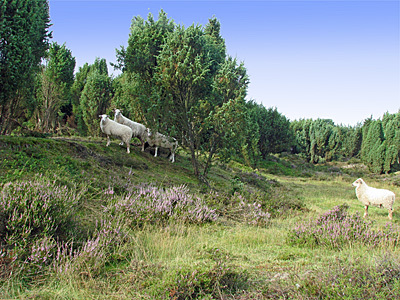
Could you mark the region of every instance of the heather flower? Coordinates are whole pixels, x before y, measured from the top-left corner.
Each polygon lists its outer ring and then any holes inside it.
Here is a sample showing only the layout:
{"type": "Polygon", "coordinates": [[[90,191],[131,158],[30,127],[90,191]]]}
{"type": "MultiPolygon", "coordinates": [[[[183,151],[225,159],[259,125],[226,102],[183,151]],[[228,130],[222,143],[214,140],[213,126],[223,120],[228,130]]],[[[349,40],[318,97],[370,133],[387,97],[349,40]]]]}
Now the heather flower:
{"type": "Polygon", "coordinates": [[[105,195],[113,195],[114,194],[114,190],[113,187],[109,186],[104,192],[105,195]]]}
{"type": "Polygon", "coordinates": [[[86,241],[80,248],[74,249],[73,243],[62,243],[57,246],[57,250],[53,262],[53,269],[57,274],[61,274],[69,272],[81,272],[90,273],[92,276],[98,274],[101,270],[112,258],[110,254],[114,252],[117,246],[124,242],[125,236],[121,230],[121,226],[119,223],[115,224],[109,221],[102,220],[97,229],[91,238],[86,241]]]}
{"type": "Polygon", "coordinates": [[[245,197],[239,193],[236,193],[226,200],[226,204],[221,207],[221,213],[226,216],[226,217],[242,223],[243,222],[249,225],[257,226],[261,226],[265,225],[269,222],[271,218],[271,214],[263,208],[263,205],[257,201],[250,201],[245,197]]]}
{"type": "Polygon", "coordinates": [[[44,237],[44,238],[37,240],[32,244],[28,258],[24,262],[26,268],[30,270],[30,274],[33,275],[44,272],[45,267],[51,263],[55,251],[56,243],[53,239],[48,237],[44,237]]]}
{"type": "Polygon", "coordinates": [[[24,266],[24,269],[42,269],[53,257],[53,251],[55,251],[55,245],[54,241],[69,225],[71,221],[84,190],[77,191],[66,186],[60,186],[54,181],[38,176],[35,180],[29,181],[19,181],[5,184],[1,187],[0,194],[0,244],[4,245],[9,253],[13,253],[13,262],[20,263],[24,266]]]}
{"type": "Polygon", "coordinates": [[[151,185],[143,185],[138,187],[136,191],[130,192],[114,205],[106,208],[106,211],[116,214],[122,214],[130,221],[132,225],[141,225],[145,223],[162,223],[172,219],[182,220],[189,223],[201,223],[214,221],[218,218],[214,210],[209,208],[204,202],[202,198],[190,194],[188,188],[183,185],[164,189],[155,187],[151,185]]]}
{"type": "Polygon", "coordinates": [[[288,240],[293,244],[313,246],[322,246],[334,249],[340,249],[347,245],[357,243],[373,247],[381,245],[396,246],[400,239],[400,232],[398,227],[392,224],[387,224],[383,230],[372,230],[372,221],[366,221],[358,214],[351,215],[347,213],[348,205],[335,206],[332,210],[325,213],[315,220],[303,223],[296,227],[290,232],[288,240]]]}

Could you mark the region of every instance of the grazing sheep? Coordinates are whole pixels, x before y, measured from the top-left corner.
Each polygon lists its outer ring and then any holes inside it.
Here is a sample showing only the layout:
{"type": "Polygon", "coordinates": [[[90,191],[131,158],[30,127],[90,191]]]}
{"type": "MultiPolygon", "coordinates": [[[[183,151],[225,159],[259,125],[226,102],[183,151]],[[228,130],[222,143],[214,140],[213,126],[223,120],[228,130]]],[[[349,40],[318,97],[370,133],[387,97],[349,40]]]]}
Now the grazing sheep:
{"type": "Polygon", "coordinates": [[[175,138],[171,137],[168,137],[162,134],[157,132],[153,134],[150,129],[147,128],[147,140],[148,144],[152,147],[155,146],[155,153],[154,157],[157,157],[158,149],[160,147],[168,149],[171,151],[170,160],[172,163],[176,160],[174,159],[175,155],[175,151],[178,145],[178,143],[175,138]]]}
{"type": "Polygon", "coordinates": [[[368,206],[372,205],[375,206],[387,208],[389,212],[388,217],[391,221],[393,210],[393,206],[395,199],[395,194],[389,190],[383,189],[377,189],[369,186],[365,183],[363,179],[359,178],[351,184],[357,188],[355,190],[357,198],[365,205],[365,210],[364,217],[368,216],[368,206]]]}
{"type": "Polygon", "coordinates": [[[142,151],[144,151],[144,148],[147,137],[146,127],[142,124],[133,121],[122,115],[121,111],[119,109],[115,109],[115,114],[114,121],[127,126],[131,128],[133,132],[133,136],[138,138],[141,141],[142,145],[142,151]]]}
{"type": "Polygon", "coordinates": [[[101,119],[100,123],[100,127],[103,133],[107,134],[107,142],[106,146],[109,146],[110,142],[110,136],[113,136],[120,139],[121,141],[127,145],[127,153],[130,153],[130,141],[132,137],[132,129],[129,127],[125,125],[120,124],[110,119],[109,118],[106,114],[98,115],[101,119]]]}

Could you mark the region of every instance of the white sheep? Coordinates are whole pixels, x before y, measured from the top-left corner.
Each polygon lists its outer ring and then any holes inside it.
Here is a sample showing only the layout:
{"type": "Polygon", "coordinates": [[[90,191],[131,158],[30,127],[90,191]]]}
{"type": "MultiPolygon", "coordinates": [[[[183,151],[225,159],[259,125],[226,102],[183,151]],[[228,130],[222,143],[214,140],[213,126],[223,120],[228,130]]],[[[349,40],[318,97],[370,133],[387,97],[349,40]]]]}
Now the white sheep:
{"type": "Polygon", "coordinates": [[[387,208],[389,212],[388,217],[391,221],[393,210],[393,206],[395,199],[395,194],[389,190],[370,187],[365,183],[363,179],[359,178],[351,184],[357,188],[355,190],[357,198],[365,205],[365,210],[364,217],[368,216],[368,206],[372,205],[375,206],[387,208]]]}
{"type": "Polygon", "coordinates": [[[127,146],[127,153],[130,153],[130,141],[132,137],[132,129],[126,125],[120,124],[110,119],[109,118],[106,114],[99,115],[100,119],[101,117],[100,125],[101,131],[107,135],[107,142],[106,146],[109,146],[110,142],[110,136],[112,136],[118,138],[122,141],[122,145],[124,142],[127,146]]]}
{"type": "Polygon", "coordinates": [[[176,139],[172,137],[168,137],[162,134],[157,132],[153,134],[150,129],[147,128],[147,140],[148,144],[152,147],[155,146],[155,153],[154,157],[157,157],[158,149],[160,147],[168,149],[171,151],[170,160],[172,163],[176,160],[174,159],[175,155],[175,152],[178,145],[178,143],[176,139]]]}
{"type": "Polygon", "coordinates": [[[122,115],[121,111],[119,109],[115,109],[115,112],[114,121],[127,126],[131,128],[133,132],[133,136],[138,138],[141,141],[142,145],[142,151],[144,151],[144,148],[147,137],[146,127],[142,124],[133,121],[126,117],[122,115]]]}

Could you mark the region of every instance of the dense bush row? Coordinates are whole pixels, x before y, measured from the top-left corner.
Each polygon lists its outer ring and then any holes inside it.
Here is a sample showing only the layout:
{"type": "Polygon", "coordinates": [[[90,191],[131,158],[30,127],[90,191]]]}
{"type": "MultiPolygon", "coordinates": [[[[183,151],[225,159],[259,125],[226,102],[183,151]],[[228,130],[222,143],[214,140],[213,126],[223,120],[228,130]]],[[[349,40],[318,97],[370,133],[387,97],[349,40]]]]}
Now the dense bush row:
{"type": "Polygon", "coordinates": [[[340,126],[336,125],[330,120],[324,120],[320,119],[314,120],[309,119],[305,120],[293,121],[290,126],[294,132],[296,141],[295,146],[295,151],[304,155],[313,163],[322,163],[343,158],[348,158],[356,157],[361,158],[362,162],[374,173],[386,173],[400,169],[400,112],[393,114],[386,113],[382,118],[378,120],[368,119],[361,124],[355,127],[340,126]]]}

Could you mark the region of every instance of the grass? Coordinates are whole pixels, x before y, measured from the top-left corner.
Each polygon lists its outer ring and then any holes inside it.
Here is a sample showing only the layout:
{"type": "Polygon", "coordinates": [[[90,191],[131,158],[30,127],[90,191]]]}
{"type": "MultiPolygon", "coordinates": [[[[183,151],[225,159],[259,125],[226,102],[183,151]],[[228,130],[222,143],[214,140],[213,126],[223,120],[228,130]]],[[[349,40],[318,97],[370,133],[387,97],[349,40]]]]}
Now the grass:
{"type": "MultiPolygon", "coordinates": [[[[377,176],[341,167],[343,163],[336,165],[314,166],[304,163],[299,157],[291,156],[274,157],[254,171],[235,161],[226,166],[215,166],[210,173],[210,182],[215,192],[211,195],[201,187],[193,176],[189,159],[181,152],[175,164],[170,164],[165,157],[155,158],[148,152],[143,153],[135,146],[129,156],[115,141],[107,149],[103,140],[0,137],[1,189],[9,182],[13,184],[26,180],[40,181],[37,174],[59,186],[66,186],[79,195],[79,201],[71,211],[76,211],[74,217],[68,220],[71,227],[64,233],[57,232],[57,240],[52,241],[65,252],[57,260],[55,251],[46,263],[38,264],[40,272],[26,270],[26,263],[17,259],[13,262],[12,247],[1,240],[0,267],[0,298],[25,299],[348,299],[379,299],[399,297],[400,275],[399,247],[382,244],[375,247],[354,241],[339,248],[303,245],[289,242],[290,232],[307,220],[315,220],[338,205],[347,204],[349,215],[362,214],[363,208],[357,199],[351,184],[360,174],[371,186],[391,189],[400,196],[399,174],[377,176]],[[166,189],[184,184],[192,195],[202,198],[209,207],[216,210],[220,216],[216,221],[194,224],[179,218],[166,218],[163,222],[153,221],[133,224],[126,221],[126,211],[112,214],[106,209],[124,200],[127,194],[134,193],[143,183],[166,189]],[[260,225],[250,225],[260,211],[248,205],[255,203],[271,215],[260,225]]],[[[388,222],[386,210],[370,207],[369,218],[373,231],[382,230],[388,222]]],[[[29,256],[30,247],[39,241],[51,243],[33,231],[24,253],[29,256]]],[[[399,205],[396,201],[392,224],[398,227],[400,219],[399,205]]],[[[38,261],[46,254],[38,253],[38,261]]]]}

